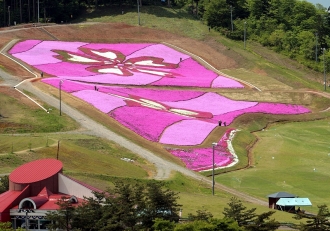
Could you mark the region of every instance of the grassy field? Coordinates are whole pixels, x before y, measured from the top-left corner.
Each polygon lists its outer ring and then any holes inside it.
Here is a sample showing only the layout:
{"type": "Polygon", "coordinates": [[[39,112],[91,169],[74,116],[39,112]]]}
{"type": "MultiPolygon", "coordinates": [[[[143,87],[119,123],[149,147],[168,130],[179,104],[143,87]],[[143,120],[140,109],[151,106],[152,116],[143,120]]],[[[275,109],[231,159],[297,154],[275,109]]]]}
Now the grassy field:
{"type": "Polygon", "coordinates": [[[258,138],[258,141],[252,150],[254,162],[252,167],[242,171],[238,171],[222,174],[216,177],[216,181],[231,187],[263,199],[269,194],[279,191],[286,191],[301,197],[308,197],[313,204],[312,208],[306,207],[306,211],[316,212],[317,208],[316,205],[327,204],[330,199],[328,191],[330,186],[327,183],[330,176],[328,169],[330,162],[330,147],[329,143],[330,125],[330,119],[303,122],[274,124],[261,131],[254,133],[258,138]]]}
{"type": "MultiPolygon", "coordinates": [[[[301,67],[296,63],[252,42],[248,42],[247,50],[243,50],[243,42],[233,41],[218,35],[215,31],[208,32],[208,27],[185,11],[166,7],[145,6],[141,8],[140,21],[141,26],[168,31],[202,41],[212,39],[223,44],[227,48],[224,52],[238,62],[238,68],[221,70],[225,73],[250,82],[263,91],[239,91],[221,90],[222,94],[234,99],[304,104],[314,112],[310,115],[292,116],[271,116],[265,115],[243,116],[237,119],[232,126],[241,129],[234,140],[234,147],[241,160],[236,168],[246,168],[248,149],[258,140],[251,150],[252,166],[246,169],[227,172],[227,170],[218,171],[227,173],[216,175],[216,181],[266,201],[268,194],[283,191],[312,199],[313,207],[306,207],[307,211],[316,212],[316,205],[327,203],[330,199],[328,193],[329,172],[327,170],[330,160],[329,136],[330,132],[330,112],[320,112],[330,105],[330,99],[304,92],[304,89],[322,90],[321,80],[322,74],[309,71],[301,67]]],[[[60,116],[56,109],[49,115],[18,98],[8,96],[0,93],[0,113],[3,117],[0,121],[0,173],[7,173],[24,163],[41,158],[56,158],[57,154],[64,165],[64,173],[102,189],[113,186],[111,182],[119,178],[129,180],[133,178],[143,180],[151,179],[154,170],[153,166],[137,156],[112,142],[77,133],[78,125],[66,115],[60,116]],[[135,162],[124,162],[121,158],[129,158],[135,162]],[[60,148],[58,153],[58,143],[60,148]]],[[[173,177],[166,181],[171,190],[180,192],[180,200],[183,210],[183,217],[200,209],[207,209],[216,217],[222,217],[222,212],[231,195],[217,190],[216,195],[212,197],[210,185],[192,180],[178,173],[173,173],[173,177]]],[[[125,7],[122,15],[120,9],[112,8],[95,10],[83,16],[79,21],[96,22],[117,22],[138,25],[137,9],[125,7]]],[[[292,218],[292,214],[278,212],[273,216],[280,222],[298,222],[292,218]]],[[[252,204],[246,203],[247,208],[256,207],[258,213],[268,211],[268,208],[252,204]]]]}

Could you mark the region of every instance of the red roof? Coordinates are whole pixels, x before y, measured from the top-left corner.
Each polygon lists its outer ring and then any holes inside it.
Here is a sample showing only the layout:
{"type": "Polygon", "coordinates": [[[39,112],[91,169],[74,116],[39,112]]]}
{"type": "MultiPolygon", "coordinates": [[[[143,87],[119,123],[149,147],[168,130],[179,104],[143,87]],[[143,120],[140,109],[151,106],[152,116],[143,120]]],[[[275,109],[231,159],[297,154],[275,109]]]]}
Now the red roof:
{"type": "MultiPolygon", "coordinates": [[[[63,196],[67,198],[70,198],[70,195],[64,194],[54,194],[49,197],[48,201],[39,207],[40,210],[55,210],[59,209],[59,205],[55,204],[60,200],[61,200],[63,196]]],[[[78,199],[78,203],[76,204],[71,204],[74,206],[78,206],[82,204],[85,200],[80,198],[76,198],[78,199]]]]}
{"type": "Polygon", "coordinates": [[[43,197],[41,196],[49,198],[49,196],[53,194],[51,191],[49,191],[45,186],[40,193],[37,195],[39,196],[43,197]]]}
{"type": "Polygon", "coordinates": [[[16,198],[20,196],[21,193],[23,193],[23,191],[8,191],[1,194],[0,195],[0,213],[3,212],[9,208],[9,207],[16,198]]]}
{"type": "Polygon", "coordinates": [[[48,178],[56,174],[61,171],[63,166],[61,161],[54,159],[40,159],[42,160],[38,160],[31,162],[27,163],[15,169],[9,176],[9,180],[12,182],[16,183],[25,184],[37,182],[48,178]]]}

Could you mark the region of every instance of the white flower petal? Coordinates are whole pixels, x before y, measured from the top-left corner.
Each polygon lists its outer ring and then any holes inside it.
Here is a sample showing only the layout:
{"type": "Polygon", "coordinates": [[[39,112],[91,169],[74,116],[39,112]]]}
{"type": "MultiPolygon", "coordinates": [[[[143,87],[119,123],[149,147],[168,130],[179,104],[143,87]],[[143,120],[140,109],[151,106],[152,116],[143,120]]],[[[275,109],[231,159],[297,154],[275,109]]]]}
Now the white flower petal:
{"type": "Polygon", "coordinates": [[[96,63],[100,61],[96,60],[95,60],[87,58],[82,56],[72,54],[68,54],[72,57],[67,60],[69,60],[75,62],[84,62],[88,63],[92,62],[96,62],[96,63]]]}
{"type": "Polygon", "coordinates": [[[169,73],[158,71],[144,70],[138,69],[140,72],[154,74],[155,75],[164,76],[168,74],[169,73]]]}
{"type": "Polygon", "coordinates": [[[165,66],[165,65],[152,63],[154,62],[151,60],[146,60],[144,61],[135,62],[136,65],[140,65],[151,66],[165,66]]]}
{"type": "Polygon", "coordinates": [[[140,99],[141,101],[147,104],[153,105],[153,107],[161,109],[167,109],[162,105],[160,104],[153,101],[152,101],[145,99],[140,99]]]}
{"type": "Polygon", "coordinates": [[[186,115],[197,115],[198,113],[192,111],[181,109],[170,109],[169,111],[179,114],[186,115]]]}
{"type": "Polygon", "coordinates": [[[100,52],[92,50],[93,53],[100,56],[111,59],[113,60],[117,58],[117,55],[114,53],[109,51],[107,52],[100,52]]]}
{"type": "Polygon", "coordinates": [[[118,74],[123,75],[123,72],[118,68],[105,68],[103,69],[99,69],[98,72],[103,73],[107,73],[118,74]]]}

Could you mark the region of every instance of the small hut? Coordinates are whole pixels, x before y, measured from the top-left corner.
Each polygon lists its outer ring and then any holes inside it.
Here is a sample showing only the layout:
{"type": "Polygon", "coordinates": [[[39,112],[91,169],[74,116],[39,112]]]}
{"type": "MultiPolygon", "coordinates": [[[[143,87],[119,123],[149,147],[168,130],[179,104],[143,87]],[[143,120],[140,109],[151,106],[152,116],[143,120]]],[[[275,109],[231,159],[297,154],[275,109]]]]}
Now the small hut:
{"type": "MultiPolygon", "coordinates": [[[[297,195],[290,194],[286,192],[276,192],[278,193],[274,193],[267,196],[268,198],[269,204],[269,208],[276,209],[280,210],[279,209],[281,208],[277,205],[276,206],[277,201],[281,199],[279,198],[295,198],[296,196],[297,195]]],[[[286,208],[289,209],[291,208],[286,208]]]]}
{"type": "Polygon", "coordinates": [[[304,210],[300,210],[300,206],[312,206],[312,204],[309,199],[310,198],[280,198],[276,203],[277,206],[280,210],[289,212],[293,212],[304,213],[304,210]],[[296,212],[295,207],[298,206],[299,206],[298,210],[296,212]]]}

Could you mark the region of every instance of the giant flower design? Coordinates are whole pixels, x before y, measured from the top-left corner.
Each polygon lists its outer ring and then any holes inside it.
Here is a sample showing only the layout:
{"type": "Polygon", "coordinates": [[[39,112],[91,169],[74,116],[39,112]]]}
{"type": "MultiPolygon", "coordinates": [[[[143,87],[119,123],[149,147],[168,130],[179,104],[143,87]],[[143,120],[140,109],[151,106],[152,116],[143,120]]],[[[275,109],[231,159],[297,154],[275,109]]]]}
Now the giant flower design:
{"type": "Polygon", "coordinates": [[[173,77],[173,73],[164,70],[169,69],[174,69],[178,67],[178,64],[168,63],[164,62],[164,58],[152,57],[144,56],[126,59],[125,55],[118,51],[105,49],[98,49],[98,50],[86,48],[78,48],[83,54],[77,52],[73,52],[62,50],[52,50],[60,55],[53,56],[67,62],[77,63],[81,63],[90,65],[86,70],[99,73],[109,73],[122,76],[130,76],[134,74],[134,72],[147,73],[147,74],[156,75],[164,77],[173,77]]]}
{"type": "Polygon", "coordinates": [[[145,43],[131,44],[125,43],[107,44],[76,42],[54,41],[28,40],[17,43],[8,53],[48,75],[65,78],[74,81],[95,84],[95,83],[107,85],[112,84],[128,85],[171,86],[200,87],[225,88],[244,88],[242,84],[235,80],[220,75],[215,72],[204,67],[188,55],[161,44],[145,43]]]}

